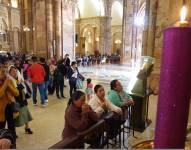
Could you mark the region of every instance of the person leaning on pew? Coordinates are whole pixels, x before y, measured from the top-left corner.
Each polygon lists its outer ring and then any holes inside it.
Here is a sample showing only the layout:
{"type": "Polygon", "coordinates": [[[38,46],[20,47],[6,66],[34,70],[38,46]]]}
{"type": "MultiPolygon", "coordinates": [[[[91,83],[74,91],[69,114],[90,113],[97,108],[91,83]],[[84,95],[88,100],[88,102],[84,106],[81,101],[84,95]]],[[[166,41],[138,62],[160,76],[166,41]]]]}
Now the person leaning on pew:
{"type": "Polygon", "coordinates": [[[122,86],[120,82],[118,80],[115,80],[111,81],[110,85],[111,89],[108,93],[108,99],[116,106],[121,107],[134,105],[134,102],[132,98],[128,93],[124,91],[122,86]]]}
{"type": "Polygon", "coordinates": [[[80,132],[84,131],[99,121],[99,117],[98,116],[92,109],[89,105],[85,104],[86,96],[84,92],[80,91],[76,91],[76,93],[75,91],[70,99],[69,100],[67,109],[66,107],[65,116],[65,126],[62,134],[63,140],[69,138],[71,138],[77,136],[77,133],[80,132]]]}
{"type": "MultiPolygon", "coordinates": [[[[96,85],[94,88],[95,95],[94,95],[92,99],[90,99],[89,104],[92,108],[100,117],[104,116],[104,114],[106,114],[110,111],[117,113],[119,115],[123,114],[122,113],[122,109],[121,108],[116,106],[109,101],[109,100],[105,98],[105,91],[102,85],[96,85]]],[[[117,118],[111,118],[107,123],[109,126],[108,133],[109,131],[109,138],[112,139],[117,136],[119,127],[121,122],[120,121],[117,116],[117,118]]]]}

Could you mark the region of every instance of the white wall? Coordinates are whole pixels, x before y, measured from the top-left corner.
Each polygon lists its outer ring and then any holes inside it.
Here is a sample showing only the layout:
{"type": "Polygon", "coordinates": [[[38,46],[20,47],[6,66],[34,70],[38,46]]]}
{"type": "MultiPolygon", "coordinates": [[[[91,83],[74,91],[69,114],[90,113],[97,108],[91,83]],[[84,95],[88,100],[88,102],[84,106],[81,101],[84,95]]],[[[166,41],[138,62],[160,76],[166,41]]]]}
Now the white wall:
{"type": "Polygon", "coordinates": [[[104,14],[103,9],[103,5],[102,0],[79,0],[78,5],[78,7],[80,11],[80,17],[83,18],[95,17],[99,16],[103,16],[104,14]]]}
{"type": "Polygon", "coordinates": [[[116,1],[115,1],[112,6],[112,10],[111,14],[112,20],[112,26],[115,25],[122,25],[123,10],[123,7],[120,2],[116,1]]]}

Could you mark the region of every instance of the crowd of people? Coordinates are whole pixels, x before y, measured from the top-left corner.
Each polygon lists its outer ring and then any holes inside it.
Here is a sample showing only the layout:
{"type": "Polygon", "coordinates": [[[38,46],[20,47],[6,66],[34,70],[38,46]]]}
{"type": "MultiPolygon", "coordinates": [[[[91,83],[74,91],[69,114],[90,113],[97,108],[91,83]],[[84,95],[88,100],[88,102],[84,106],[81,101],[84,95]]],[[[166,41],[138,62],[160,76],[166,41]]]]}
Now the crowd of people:
{"type": "Polygon", "coordinates": [[[65,126],[63,132],[63,139],[77,135],[77,132],[85,130],[100,119],[102,115],[110,111],[116,112],[118,114],[122,114],[121,107],[135,104],[130,96],[123,90],[121,83],[117,80],[110,81],[111,89],[106,96],[104,88],[102,85],[93,85],[91,78],[86,79],[86,87],[84,92],[76,89],[83,89],[81,85],[85,79],[78,69],[78,62],[76,61],[71,62],[68,54],[66,54],[64,58],[56,61],[53,57],[50,61],[42,57],[33,56],[29,59],[24,55],[13,55],[15,56],[9,55],[4,56],[0,56],[0,130],[0,135],[4,132],[6,123],[8,127],[9,131],[5,131],[13,136],[7,140],[0,137],[0,148],[5,148],[11,144],[14,148],[16,145],[16,140],[17,136],[15,127],[25,126],[25,134],[34,134],[28,123],[33,120],[32,116],[28,107],[27,99],[32,98],[34,107],[39,105],[37,98],[37,89],[39,90],[41,107],[46,107],[48,103],[48,96],[55,93],[58,100],[66,99],[64,92],[66,86],[64,81],[68,80],[69,84],[69,94],[70,96],[65,115],[65,126]]]}
{"type": "Polygon", "coordinates": [[[116,54],[112,54],[110,55],[104,54],[106,55],[91,55],[85,56],[87,55],[81,56],[77,56],[76,58],[76,62],[79,64],[77,65],[82,65],[84,67],[96,65],[105,64],[119,64],[120,62],[120,55],[116,54]]]}

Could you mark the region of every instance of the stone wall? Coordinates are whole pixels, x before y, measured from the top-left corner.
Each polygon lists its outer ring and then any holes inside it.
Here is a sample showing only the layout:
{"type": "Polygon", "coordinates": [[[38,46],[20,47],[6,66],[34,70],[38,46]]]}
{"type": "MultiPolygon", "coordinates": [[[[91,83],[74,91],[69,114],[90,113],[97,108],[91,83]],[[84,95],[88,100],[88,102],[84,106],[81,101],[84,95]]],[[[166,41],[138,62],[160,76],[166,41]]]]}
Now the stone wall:
{"type": "Polygon", "coordinates": [[[20,9],[10,7],[7,2],[8,1],[2,1],[2,4],[0,4],[0,18],[1,16],[0,23],[0,30],[1,34],[0,41],[1,49],[4,50],[10,51],[12,50],[19,51],[20,49],[20,32],[21,28],[20,27],[20,9]]]}

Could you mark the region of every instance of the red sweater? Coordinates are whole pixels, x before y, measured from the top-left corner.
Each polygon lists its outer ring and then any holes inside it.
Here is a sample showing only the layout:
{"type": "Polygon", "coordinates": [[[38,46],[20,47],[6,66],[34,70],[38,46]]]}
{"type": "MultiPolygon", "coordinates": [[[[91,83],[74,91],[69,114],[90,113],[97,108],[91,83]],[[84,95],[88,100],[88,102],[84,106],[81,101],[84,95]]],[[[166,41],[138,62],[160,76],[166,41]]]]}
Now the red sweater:
{"type": "Polygon", "coordinates": [[[28,74],[31,79],[32,83],[43,83],[44,82],[45,72],[44,67],[43,69],[42,65],[35,63],[36,64],[32,64],[30,68],[28,70],[28,74]]]}

